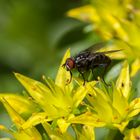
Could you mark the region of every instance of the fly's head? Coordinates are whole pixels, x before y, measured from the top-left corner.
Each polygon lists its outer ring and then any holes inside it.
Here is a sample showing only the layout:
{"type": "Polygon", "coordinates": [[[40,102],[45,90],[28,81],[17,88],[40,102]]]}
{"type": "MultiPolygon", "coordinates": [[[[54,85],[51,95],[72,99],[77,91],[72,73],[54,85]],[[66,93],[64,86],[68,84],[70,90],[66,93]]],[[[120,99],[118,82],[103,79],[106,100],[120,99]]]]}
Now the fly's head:
{"type": "Polygon", "coordinates": [[[70,72],[70,78],[71,79],[67,80],[66,86],[67,85],[71,82],[72,78],[72,74],[71,70],[75,68],[75,62],[74,58],[70,57],[71,58],[67,58],[66,61],[62,66],[66,68],[66,70],[70,72]]]}
{"type": "Polygon", "coordinates": [[[64,62],[63,67],[65,67],[67,71],[71,71],[74,67],[75,69],[75,60],[71,57],[69,58],[67,58],[65,64],[64,62]]]}

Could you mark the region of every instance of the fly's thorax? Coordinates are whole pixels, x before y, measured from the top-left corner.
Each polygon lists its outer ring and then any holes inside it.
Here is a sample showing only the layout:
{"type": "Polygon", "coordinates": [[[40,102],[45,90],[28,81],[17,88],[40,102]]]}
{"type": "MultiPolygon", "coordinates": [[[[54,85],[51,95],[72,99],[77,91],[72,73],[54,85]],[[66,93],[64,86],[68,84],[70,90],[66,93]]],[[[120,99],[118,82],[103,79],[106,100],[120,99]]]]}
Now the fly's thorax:
{"type": "Polygon", "coordinates": [[[81,63],[84,61],[88,60],[88,59],[90,52],[83,52],[79,54],[75,57],[75,62],[76,64],[81,63]]]}

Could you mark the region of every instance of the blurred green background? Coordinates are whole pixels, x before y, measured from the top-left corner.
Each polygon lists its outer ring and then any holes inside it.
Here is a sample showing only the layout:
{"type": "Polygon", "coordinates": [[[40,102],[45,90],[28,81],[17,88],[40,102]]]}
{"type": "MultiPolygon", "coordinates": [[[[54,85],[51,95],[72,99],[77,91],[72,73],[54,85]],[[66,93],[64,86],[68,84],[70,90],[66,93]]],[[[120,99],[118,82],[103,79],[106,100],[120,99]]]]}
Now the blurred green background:
{"type": "MultiPolygon", "coordinates": [[[[65,51],[69,48],[71,48],[72,54],[75,54],[81,50],[88,47],[96,42],[100,40],[100,38],[97,34],[90,30],[90,26],[86,26],[89,24],[66,16],[66,12],[74,8],[82,6],[88,4],[91,0],[0,0],[0,92],[8,92],[21,93],[24,89],[19,83],[14,76],[13,72],[18,72],[25,75],[37,80],[42,80],[42,75],[48,76],[54,79],[58,69],[61,60],[65,51]],[[86,29],[82,27],[86,27],[86,29]]],[[[11,125],[10,120],[4,110],[0,105],[0,124],[3,124],[7,127],[11,125]]],[[[133,90],[137,87],[138,96],[140,96],[140,71],[133,79],[134,86],[133,90]]],[[[96,136],[100,139],[109,131],[103,128],[104,129],[95,131],[100,135],[96,136]]],[[[111,75],[115,75],[113,74],[116,73],[116,67],[118,75],[120,68],[120,64],[110,71],[111,75]]],[[[6,135],[1,132],[0,131],[0,137],[6,135]]],[[[111,33],[116,35],[116,32],[111,33]]]]}
{"type": "Polygon", "coordinates": [[[34,78],[40,80],[42,75],[44,74],[53,78],[55,75],[61,59],[63,55],[67,48],[72,48],[73,53],[80,48],[85,48],[94,42],[93,34],[83,32],[83,26],[85,26],[85,23],[79,21],[66,16],[66,13],[68,10],[87,3],[89,2],[86,0],[58,0],[60,1],[54,0],[39,0],[0,0],[0,92],[12,92],[21,91],[20,86],[17,81],[14,77],[13,72],[18,72],[34,78]]]}

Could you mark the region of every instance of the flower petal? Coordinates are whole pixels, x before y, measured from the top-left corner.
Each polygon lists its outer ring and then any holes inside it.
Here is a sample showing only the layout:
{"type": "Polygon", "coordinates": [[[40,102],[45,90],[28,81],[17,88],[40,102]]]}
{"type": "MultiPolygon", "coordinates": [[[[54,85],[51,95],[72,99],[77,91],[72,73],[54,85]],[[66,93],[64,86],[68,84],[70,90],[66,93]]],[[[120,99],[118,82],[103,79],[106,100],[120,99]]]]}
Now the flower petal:
{"type": "Polygon", "coordinates": [[[120,116],[121,118],[122,116],[121,120],[124,116],[125,118],[126,113],[127,114],[126,110],[127,112],[128,104],[127,100],[124,96],[123,93],[119,91],[116,89],[114,89],[113,96],[113,104],[112,104],[115,109],[119,112],[120,116]]]}
{"type": "Polygon", "coordinates": [[[74,130],[76,134],[76,137],[80,140],[95,140],[95,136],[94,127],[92,126],[84,125],[81,129],[83,130],[79,130],[76,126],[73,126],[74,130]]]}
{"type": "Polygon", "coordinates": [[[133,128],[129,130],[126,131],[125,134],[124,140],[139,140],[140,138],[140,126],[136,128],[133,128]]]}
{"type": "Polygon", "coordinates": [[[63,133],[67,131],[67,129],[70,124],[71,123],[67,123],[65,119],[61,118],[57,120],[57,123],[59,127],[61,132],[63,133]]]}
{"type": "Polygon", "coordinates": [[[85,135],[86,140],[95,140],[95,138],[94,127],[86,125],[84,127],[83,125],[82,134],[84,137],[85,135]]]}
{"type": "Polygon", "coordinates": [[[51,121],[52,120],[48,118],[46,113],[45,112],[41,112],[39,113],[33,114],[22,126],[23,130],[24,129],[30,128],[39,124],[47,121],[51,121]]]}
{"type": "Polygon", "coordinates": [[[71,109],[71,104],[72,104],[70,96],[69,96],[61,91],[59,87],[58,88],[56,93],[54,95],[52,92],[48,87],[40,82],[37,81],[27,77],[17,73],[15,74],[17,78],[23,85],[27,90],[29,93],[36,101],[42,108],[46,113],[47,113],[48,117],[56,118],[58,117],[67,115],[71,109]]]}
{"type": "Polygon", "coordinates": [[[128,125],[129,121],[124,121],[122,122],[117,124],[113,124],[113,126],[117,128],[118,128],[122,133],[127,125],[128,125]]]}
{"type": "Polygon", "coordinates": [[[46,109],[47,104],[52,101],[52,99],[53,97],[49,88],[40,82],[37,81],[27,77],[18,73],[15,73],[16,78],[17,78],[26,89],[29,93],[36,101],[38,103],[42,106],[40,107],[43,107],[43,109],[46,109]],[[48,101],[43,99],[49,99],[48,101]]]}
{"type": "Polygon", "coordinates": [[[66,71],[66,70],[63,66],[64,63],[65,65],[66,59],[70,57],[70,49],[68,49],[65,54],[61,62],[57,75],[55,80],[55,84],[58,85],[62,90],[63,88],[64,93],[70,94],[71,91],[73,86],[72,82],[68,84],[67,83],[67,82],[70,78],[70,72],[66,71]]]}
{"type": "Polygon", "coordinates": [[[87,93],[91,90],[91,86],[93,88],[95,86],[96,82],[94,80],[93,82],[89,82],[84,85],[86,86],[83,86],[83,84],[78,88],[74,94],[73,99],[73,103],[74,107],[77,107],[82,101],[85,97],[87,93]]]}
{"type": "Polygon", "coordinates": [[[103,92],[103,91],[98,88],[95,87],[93,91],[88,95],[90,96],[87,96],[87,98],[91,105],[93,106],[94,110],[97,114],[100,119],[107,123],[110,123],[112,121],[113,115],[112,107],[110,105],[110,99],[107,95],[107,94],[103,92]]]}
{"type": "Polygon", "coordinates": [[[119,78],[117,80],[116,85],[117,89],[121,91],[122,92],[124,97],[127,99],[129,98],[131,86],[130,78],[129,71],[129,66],[127,62],[125,61],[123,65],[123,67],[120,74],[119,78]]]}
{"type": "Polygon", "coordinates": [[[129,112],[128,117],[129,118],[130,118],[140,113],[140,98],[137,98],[133,100],[130,104],[128,112],[129,112]]]}
{"type": "Polygon", "coordinates": [[[37,140],[41,140],[42,139],[40,134],[38,130],[34,127],[30,128],[31,129],[23,130],[22,128],[22,124],[24,124],[25,120],[18,114],[19,113],[15,111],[9,104],[6,100],[7,99],[2,98],[1,101],[6,109],[8,111],[9,115],[16,126],[17,130],[17,132],[13,132],[12,134],[16,139],[17,140],[22,140],[24,138],[25,140],[29,140],[33,139],[33,138],[37,140]]]}
{"type": "Polygon", "coordinates": [[[87,5],[85,6],[73,9],[69,11],[68,11],[67,15],[70,17],[76,18],[87,22],[88,21],[92,22],[95,21],[99,21],[99,18],[97,14],[95,9],[90,5],[87,5]]]}
{"type": "Polygon", "coordinates": [[[63,134],[57,130],[53,130],[50,124],[46,122],[42,123],[42,124],[44,128],[51,140],[74,140],[74,138],[67,132],[63,133],[63,134]]]}
{"type": "Polygon", "coordinates": [[[37,107],[37,103],[36,105],[32,100],[28,99],[25,98],[25,97],[18,95],[14,93],[10,94],[12,93],[1,93],[0,95],[0,99],[5,98],[3,99],[7,99],[6,100],[10,106],[12,106],[14,110],[20,114],[23,118],[27,118],[34,112],[38,112],[40,109],[38,105],[37,107]]]}
{"type": "Polygon", "coordinates": [[[139,69],[140,71],[140,59],[138,58],[132,63],[131,68],[131,77],[133,77],[138,71],[139,69]]]}
{"type": "Polygon", "coordinates": [[[101,127],[105,126],[105,122],[101,120],[100,119],[96,114],[93,114],[89,112],[87,112],[83,114],[72,118],[67,121],[71,123],[82,124],[96,127],[101,127]]]}

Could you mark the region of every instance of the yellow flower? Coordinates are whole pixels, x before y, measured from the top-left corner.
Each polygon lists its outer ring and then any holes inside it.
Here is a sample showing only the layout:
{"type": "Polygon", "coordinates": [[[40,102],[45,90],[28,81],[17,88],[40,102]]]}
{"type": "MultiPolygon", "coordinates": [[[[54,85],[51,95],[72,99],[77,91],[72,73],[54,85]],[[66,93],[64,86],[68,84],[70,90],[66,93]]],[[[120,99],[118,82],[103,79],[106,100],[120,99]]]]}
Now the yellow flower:
{"type": "Polygon", "coordinates": [[[119,77],[117,81],[115,87],[114,85],[112,90],[111,88],[107,90],[106,90],[105,86],[102,91],[101,89],[97,87],[93,87],[93,90],[87,95],[87,99],[91,105],[88,112],[78,116],[76,116],[70,119],[69,120],[70,123],[78,123],[95,127],[104,127],[102,126],[114,127],[118,128],[122,133],[133,116],[137,115],[140,111],[140,98],[137,98],[129,102],[129,98],[131,91],[131,84],[129,74],[129,67],[126,61],[124,64],[119,77]]]}
{"type": "Polygon", "coordinates": [[[12,120],[15,125],[16,129],[12,131],[5,128],[1,125],[0,129],[9,133],[18,140],[20,140],[23,138],[26,140],[41,140],[43,135],[35,126],[39,124],[42,125],[45,130],[45,137],[49,137],[53,140],[57,139],[60,140],[72,140],[76,139],[67,131],[69,127],[73,129],[77,138],[78,137],[81,140],[85,139],[90,140],[95,140],[94,127],[102,127],[117,128],[123,133],[126,127],[130,120],[140,112],[140,98],[136,98],[130,102],[131,86],[130,76],[129,71],[129,64],[125,61],[122,69],[120,75],[117,80],[116,85],[112,85],[112,87],[105,87],[104,83],[98,82],[96,81],[86,82],[85,86],[83,86],[83,81],[78,78],[74,78],[74,79],[70,84],[66,84],[70,76],[69,72],[65,70],[62,66],[70,55],[70,50],[68,50],[65,55],[60,65],[55,81],[48,78],[43,77],[45,84],[22,75],[18,73],[15,73],[16,78],[18,79],[28,92],[29,96],[22,96],[10,93],[4,94],[0,93],[0,100],[3,104],[12,120]],[[79,127],[75,125],[77,124],[84,124],[79,127]]]}
{"type": "MultiPolygon", "coordinates": [[[[92,86],[93,88],[96,83],[95,81],[89,82],[84,86],[83,85],[77,86],[77,88],[74,87],[72,81],[70,84],[66,84],[68,79],[70,78],[70,76],[69,72],[65,70],[62,66],[65,62],[68,57],[70,57],[70,50],[68,50],[65,55],[60,65],[57,76],[56,77],[55,82],[49,78],[45,78],[43,75],[43,79],[45,80],[46,84],[45,84],[22,75],[18,73],[15,73],[16,78],[19,80],[28,92],[30,96],[30,97],[26,98],[22,96],[11,94],[1,94],[0,96],[0,100],[4,105],[13,121],[16,126],[19,130],[21,132],[20,130],[24,130],[31,131],[36,128],[34,126],[41,123],[45,125],[45,123],[52,121],[56,122],[57,126],[59,127],[61,132],[65,133],[67,129],[70,124],[71,123],[66,122],[66,118],[70,118],[71,117],[78,112],[80,112],[78,108],[88,92],[91,86],[92,86]]],[[[17,138],[19,135],[18,133],[14,134],[17,138]]],[[[24,131],[23,133],[20,133],[20,135],[24,135],[24,131]]]]}
{"type": "Polygon", "coordinates": [[[125,134],[124,140],[139,140],[140,138],[140,126],[136,128],[133,128],[129,130],[126,131],[125,134]]]}
{"type": "MultiPolygon", "coordinates": [[[[91,0],[91,4],[72,9],[67,12],[67,16],[75,18],[81,20],[85,22],[89,22],[90,23],[91,31],[95,32],[104,40],[106,40],[113,41],[113,45],[108,45],[105,49],[105,50],[116,49],[124,49],[123,54],[118,54],[120,55],[112,54],[113,58],[121,59],[122,58],[126,58],[132,61],[135,66],[132,67],[132,71],[131,76],[134,76],[140,69],[139,64],[140,66],[139,58],[140,60],[140,38],[139,40],[140,32],[139,23],[140,15],[140,11],[136,5],[138,5],[138,1],[125,0],[121,2],[118,0],[111,1],[109,0],[104,1],[102,0],[91,0]]],[[[86,31],[86,26],[85,29],[86,31]]]]}

